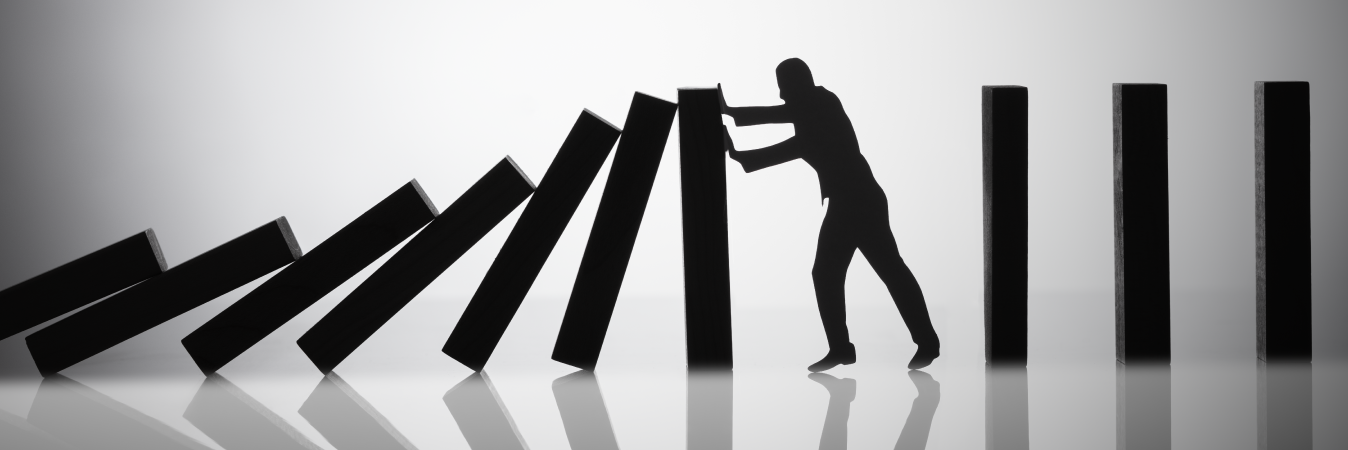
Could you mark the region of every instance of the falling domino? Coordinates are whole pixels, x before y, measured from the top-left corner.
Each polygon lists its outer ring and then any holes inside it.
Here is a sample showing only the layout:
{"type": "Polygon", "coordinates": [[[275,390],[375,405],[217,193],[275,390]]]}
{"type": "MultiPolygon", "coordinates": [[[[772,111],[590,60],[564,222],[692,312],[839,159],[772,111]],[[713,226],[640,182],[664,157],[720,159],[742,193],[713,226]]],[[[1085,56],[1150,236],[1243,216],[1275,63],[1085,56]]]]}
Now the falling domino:
{"type": "Polygon", "coordinates": [[[620,134],[620,129],[587,110],[581,113],[541,181],[533,198],[526,206],[442,349],[444,353],[462,364],[478,371],[483,369],[533,283],[620,134]]]}
{"type": "Polygon", "coordinates": [[[437,210],[416,181],[412,180],[367,211],[294,263],[284,269],[183,339],[182,344],[203,372],[209,374],[215,372],[280,327],[435,218],[437,210]]]}
{"type": "Polygon", "coordinates": [[[552,356],[554,360],[580,368],[593,370],[596,366],[652,187],[677,108],[675,104],[637,92],[633,97],[620,142],[617,147],[597,213],[558,335],[552,356]]]}
{"type": "Polygon", "coordinates": [[[165,272],[78,312],[27,337],[27,345],[40,373],[45,376],[58,372],[231,291],[298,259],[302,254],[285,218],[281,217],[165,272]]]}
{"type": "Polygon", "coordinates": [[[0,305],[7,310],[0,318],[0,339],[4,339],[159,274],[167,268],[153,230],[148,229],[137,234],[6,289],[0,292],[0,305]]]}
{"type": "Polygon", "coordinates": [[[481,178],[441,214],[433,220],[326,315],[298,339],[297,344],[321,372],[329,373],[502,220],[534,191],[534,185],[507,156],[481,178]]]}

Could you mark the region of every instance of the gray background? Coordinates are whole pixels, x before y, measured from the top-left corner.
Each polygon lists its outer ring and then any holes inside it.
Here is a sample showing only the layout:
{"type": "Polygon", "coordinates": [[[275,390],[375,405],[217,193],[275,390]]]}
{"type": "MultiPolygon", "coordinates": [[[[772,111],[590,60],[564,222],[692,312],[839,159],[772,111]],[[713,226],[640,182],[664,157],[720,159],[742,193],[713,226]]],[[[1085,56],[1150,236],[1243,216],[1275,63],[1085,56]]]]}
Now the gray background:
{"type": "MultiPolygon", "coordinates": [[[[890,199],[891,222],[901,251],[923,285],[948,362],[982,363],[982,243],[979,85],[1020,84],[1030,88],[1030,349],[1032,361],[1112,361],[1113,281],[1110,83],[1156,82],[1169,84],[1172,325],[1175,360],[1252,360],[1254,350],[1254,213],[1253,84],[1263,79],[1311,82],[1315,359],[1347,357],[1348,207],[1341,198],[1348,161],[1347,3],[1340,1],[1133,1],[1124,6],[1086,2],[839,2],[679,3],[577,2],[513,5],[497,2],[240,1],[236,2],[9,0],[0,5],[0,288],[7,287],[146,228],[154,227],[171,266],[277,217],[286,215],[306,251],[411,178],[417,178],[442,210],[498,160],[509,154],[537,182],[582,107],[620,125],[634,89],[674,101],[676,87],[724,85],[732,106],[779,102],[772,70],[781,59],[799,56],[812,66],[817,82],[838,94],[855,124],[863,150],[890,199]]],[[[751,174],[727,173],[737,363],[802,368],[825,351],[809,276],[821,208],[814,174],[803,162],[751,174]]],[[[677,127],[664,156],[601,364],[672,367],[684,364],[677,127]]],[[[518,209],[345,363],[343,368],[459,367],[437,352],[519,214],[518,209]]],[[[608,168],[604,168],[564,234],[488,367],[546,364],[608,168]]],[[[858,254],[848,280],[850,323],[863,360],[903,363],[914,349],[883,286],[858,254]]],[[[195,371],[176,341],[248,290],[247,286],[84,363],[142,358],[131,372],[195,371]]],[[[366,270],[244,356],[227,370],[312,370],[292,342],[371,272],[366,270]]],[[[791,135],[789,125],[735,129],[741,148],[760,147],[791,135]]],[[[0,342],[5,374],[34,372],[20,337],[0,342]]]]}

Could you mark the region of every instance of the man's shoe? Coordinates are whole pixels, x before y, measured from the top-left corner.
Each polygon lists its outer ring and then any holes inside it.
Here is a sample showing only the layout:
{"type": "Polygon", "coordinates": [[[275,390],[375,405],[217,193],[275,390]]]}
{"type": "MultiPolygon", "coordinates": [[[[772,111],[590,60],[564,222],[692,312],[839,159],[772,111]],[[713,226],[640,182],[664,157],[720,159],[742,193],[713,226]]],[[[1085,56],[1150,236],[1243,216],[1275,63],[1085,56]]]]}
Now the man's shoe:
{"type": "Polygon", "coordinates": [[[929,366],[939,355],[939,347],[935,346],[920,346],[918,350],[907,367],[914,370],[923,368],[929,366]]]}
{"type": "Polygon", "coordinates": [[[855,346],[849,342],[845,348],[837,349],[831,349],[829,353],[821,360],[809,366],[808,370],[812,372],[821,372],[832,368],[840,364],[853,364],[856,360],[855,346]]]}

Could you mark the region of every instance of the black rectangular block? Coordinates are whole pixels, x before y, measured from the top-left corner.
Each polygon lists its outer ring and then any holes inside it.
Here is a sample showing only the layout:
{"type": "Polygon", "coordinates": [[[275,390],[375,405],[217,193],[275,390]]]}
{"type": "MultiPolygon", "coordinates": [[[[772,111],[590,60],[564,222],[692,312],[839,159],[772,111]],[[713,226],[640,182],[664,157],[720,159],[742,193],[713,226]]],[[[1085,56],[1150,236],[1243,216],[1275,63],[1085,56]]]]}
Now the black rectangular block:
{"type": "Polygon", "coordinates": [[[319,370],[327,374],[355,350],[502,220],[534,191],[534,185],[510,158],[506,157],[473,185],[441,214],[433,220],[299,339],[297,343],[319,370]]]}
{"type": "Polygon", "coordinates": [[[677,105],[637,92],[633,98],[603,194],[552,354],[554,360],[584,369],[595,369],[656,174],[672,125],[677,105]]]}
{"type": "Polygon", "coordinates": [[[1028,165],[1028,89],[1020,86],[982,86],[984,236],[984,299],[985,357],[987,362],[997,364],[1025,365],[1027,357],[1028,165]]]}
{"type": "Polygon", "coordinates": [[[167,268],[152,228],[144,231],[6,289],[0,292],[0,307],[5,311],[0,316],[0,339],[4,339],[140,282],[148,278],[161,274],[167,268]]]}
{"type": "Polygon", "coordinates": [[[300,415],[331,444],[338,450],[399,449],[412,450],[416,448],[377,410],[356,391],[335,373],[328,373],[320,382],[299,409],[300,415]]]}
{"type": "Polygon", "coordinates": [[[1168,203],[1167,86],[1162,84],[1113,84],[1114,224],[1115,242],[1116,330],[1116,359],[1123,362],[1170,362],[1170,317],[1168,203]]]}
{"type": "Polygon", "coordinates": [[[528,203],[442,349],[445,354],[475,370],[482,370],[519,307],[620,134],[621,130],[586,109],[581,113],[540,183],[532,200],[528,203]]]}
{"type": "Polygon", "coordinates": [[[45,376],[58,372],[216,298],[298,259],[302,254],[285,218],[281,217],[164,272],[163,274],[136,285],[70,316],[27,337],[26,341],[38,369],[45,376]]]}
{"type": "Polygon", "coordinates": [[[437,210],[416,181],[412,180],[367,211],[295,262],[214,317],[182,340],[184,347],[205,374],[213,373],[273,332],[435,218],[437,210]]]}
{"type": "Polygon", "coordinates": [[[1310,126],[1309,86],[1308,82],[1259,82],[1255,84],[1256,228],[1256,316],[1257,356],[1266,361],[1289,362],[1310,362],[1312,354],[1311,291],[1310,126]]]}
{"type": "Polygon", "coordinates": [[[524,450],[528,448],[506,407],[502,402],[488,376],[481,371],[470,375],[452,388],[444,395],[443,400],[470,448],[474,450],[524,450]]]}
{"type": "Polygon", "coordinates": [[[680,174],[682,194],[686,341],[688,363],[689,367],[730,368],[733,364],[725,170],[726,151],[722,134],[722,124],[717,88],[687,88],[678,90],[680,137],[680,174]]]}
{"type": "Polygon", "coordinates": [[[182,416],[226,450],[249,450],[258,449],[281,450],[287,449],[300,450],[319,450],[320,448],[278,415],[220,375],[213,374],[205,379],[182,416]]]}

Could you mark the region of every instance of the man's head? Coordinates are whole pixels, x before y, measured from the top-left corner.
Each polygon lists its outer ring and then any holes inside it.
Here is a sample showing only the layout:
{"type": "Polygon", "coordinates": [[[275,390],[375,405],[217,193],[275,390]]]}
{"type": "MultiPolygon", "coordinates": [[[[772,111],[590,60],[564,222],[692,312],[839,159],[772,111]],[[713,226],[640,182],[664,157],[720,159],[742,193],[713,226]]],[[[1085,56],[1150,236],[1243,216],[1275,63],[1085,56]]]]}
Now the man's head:
{"type": "Polygon", "coordinates": [[[815,86],[809,67],[800,58],[790,58],[780,63],[776,69],[777,80],[779,86],[780,96],[783,100],[787,100],[788,98],[815,86]]]}

